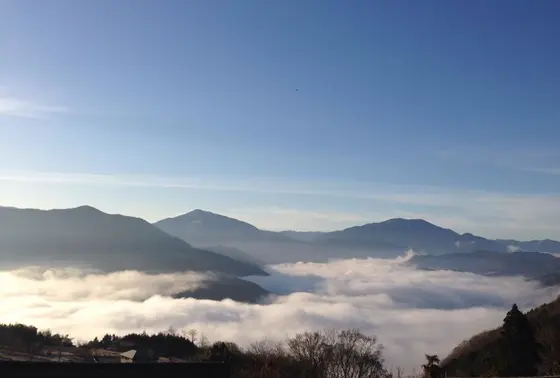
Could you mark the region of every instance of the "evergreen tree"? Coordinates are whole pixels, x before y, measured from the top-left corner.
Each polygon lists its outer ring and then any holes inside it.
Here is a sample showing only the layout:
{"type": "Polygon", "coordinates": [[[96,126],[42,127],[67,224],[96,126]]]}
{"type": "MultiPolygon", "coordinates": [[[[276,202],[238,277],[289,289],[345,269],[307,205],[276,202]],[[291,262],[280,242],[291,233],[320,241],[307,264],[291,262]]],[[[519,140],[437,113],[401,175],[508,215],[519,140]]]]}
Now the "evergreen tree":
{"type": "Polygon", "coordinates": [[[534,331],[526,316],[519,310],[515,303],[505,317],[501,332],[504,353],[503,366],[500,372],[501,376],[517,377],[526,376],[533,376],[537,375],[537,366],[540,360],[539,351],[539,346],[536,340],[534,331]]]}
{"type": "Polygon", "coordinates": [[[424,372],[424,377],[427,378],[436,378],[442,376],[442,370],[440,366],[439,367],[440,360],[438,356],[436,355],[430,355],[426,354],[425,356],[427,360],[426,364],[422,365],[422,368],[424,372]]]}

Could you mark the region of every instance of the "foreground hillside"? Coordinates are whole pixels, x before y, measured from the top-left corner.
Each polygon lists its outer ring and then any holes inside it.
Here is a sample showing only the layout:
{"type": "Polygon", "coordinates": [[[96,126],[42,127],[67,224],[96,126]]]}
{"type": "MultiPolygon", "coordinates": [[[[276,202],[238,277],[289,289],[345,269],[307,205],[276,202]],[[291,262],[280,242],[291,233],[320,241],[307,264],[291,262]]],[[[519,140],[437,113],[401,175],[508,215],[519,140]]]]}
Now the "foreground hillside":
{"type": "MultiPolygon", "coordinates": [[[[554,301],[531,310],[525,314],[531,327],[531,332],[536,340],[536,344],[531,340],[530,333],[517,330],[518,335],[525,333],[525,337],[519,337],[520,340],[512,350],[522,357],[517,358],[530,365],[530,359],[535,361],[534,367],[530,366],[524,368],[536,370],[531,375],[547,376],[546,375],[560,375],[560,297],[554,301]]],[[[509,349],[505,347],[504,326],[496,329],[485,331],[463,342],[454,349],[451,354],[443,360],[441,366],[448,376],[504,376],[499,373],[504,367],[504,362],[510,358],[509,349]]]]}
{"type": "Polygon", "coordinates": [[[196,361],[226,361],[232,378],[265,378],[269,377],[284,378],[334,377],[343,378],[387,378],[391,376],[384,365],[382,347],[373,337],[365,335],[354,329],[328,332],[303,332],[289,339],[283,344],[277,344],[265,341],[258,342],[245,349],[240,348],[233,340],[217,341],[210,345],[205,338],[194,330],[182,335],[173,329],[153,335],[143,334],[129,334],[124,336],[106,335],[76,346],[69,336],[38,331],[34,326],[17,325],[0,325],[0,361],[68,362],[83,363],[108,362],[114,363],[127,362],[128,355],[141,356],[137,361],[147,363],[176,363],[196,361]]]}

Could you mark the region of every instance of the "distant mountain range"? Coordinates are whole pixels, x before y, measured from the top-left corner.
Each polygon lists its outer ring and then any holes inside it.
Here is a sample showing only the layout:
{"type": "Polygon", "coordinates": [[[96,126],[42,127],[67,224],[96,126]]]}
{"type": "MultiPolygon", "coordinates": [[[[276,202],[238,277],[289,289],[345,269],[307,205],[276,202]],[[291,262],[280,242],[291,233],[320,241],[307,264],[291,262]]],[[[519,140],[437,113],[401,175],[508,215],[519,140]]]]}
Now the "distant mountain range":
{"type": "MultiPolygon", "coordinates": [[[[167,233],[181,238],[198,247],[212,248],[218,246],[239,249],[258,261],[268,264],[302,261],[324,261],[335,258],[396,257],[411,249],[417,252],[437,255],[472,252],[482,250],[501,252],[520,251],[524,250],[555,253],[560,251],[560,243],[552,240],[524,242],[513,240],[494,240],[481,237],[468,233],[460,234],[452,230],[440,227],[421,219],[392,219],[382,222],[363,225],[332,232],[304,232],[290,231],[274,232],[261,230],[251,224],[217,214],[201,210],[196,210],[180,216],[160,221],[154,224],[167,233]]],[[[226,256],[228,251],[222,251],[226,256]]]]}
{"type": "Polygon", "coordinates": [[[520,252],[504,253],[488,251],[477,251],[468,253],[440,255],[420,255],[414,256],[406,263],[421,269],[436,270],[451,270],[471,273],[488,276],[522,276],[534,280],[538,280],[542,285],[547,286],[557,285],[560,281],[560,258],[547,253],[533,252],[520,252]]]}
{"type": "Polygon", "coordinates": [[[560,253],[560,242],[548,239],[544,240],[521,241],[511,240],[496,240],[501,244],[506,246],[510,251],[536,251],[554,253],[560,253]]]}
{"type": "Polygon", "coordinates": [[[326,233],[318,239],[322,241],[365,248],[406,250],[411,248],[415,251],[433,254],[441,254],[469,252],[481,249],[500,251],[505,251],[505,247],[498,242],[469,234],[459,234],[449,229],[440,227],[421,219],[412,219],[412,220],[397,218],[378,223],[372,223],[361,226],[352,227],[341,231],[326,233]]]}
{"type": "Polygon", "coordinates": [[[204,292],[211,291],[215,282],[219,282],[220,277],[227,277],[229,285],[244,290],[253,286],[253,292],[260,292],[261,288],[251,283],[240,280],[236,277],[255,275],[267,275],[267,273],[254,263],[234,259],[215,252],[194,248],[186,242],[164,232],[142,219],[118,215],[110,215],[88,206],[71,209],[46,211],[0,207],[0,268],[9,269],[33,265],[52,267],[75,266],[107,272],[125,270],[136,270],[148,273],[161,273],[190,271],[215,273],[216,280],[208,280],[205,284],[204,292]]]}
{"type": "Polygon", "coordinates": [[[312,243],[294,239],[281,233],[262,230],[248,223],[202,210],[196,210],[177,217],[165,219],[154,224],[157,227],[171,235],[178,237],[197,247],[219,251],[225,255],[234,258],[238,258],[239,253],[232,250],[242,251],[252,258],[265,264],[270,264],[300,261],[322,261],[326,258],[331,257],[328,250],[312,243]]]}
{"type": "Polygon", "coordinates": [[[244,276],[267,275],[264,266],[270,264],[310,261],[319,262],[332,259],[376,257],[391,258],[402,255],[408,250],[440,256],[416,256],[410,261],[421,268],[462,270],[482,274],[489,274],[493,271],[508,275],[519,273],[531,277],[547,275],[546,282],[557,282],[560,274],[553,256],[536,254],[519,254],[506,252],[529,250],[533,252],[560,252],[560,243],[552,240],[535,241],[493,240],[469,234],[461,234],[419,219],[393,219],[332,232],[265,231],[243,221],[201,210],[196,210],[174,218],[170,218],[151,224],[139,218],[107,214],[87,205],[79,208],[49,211],[0,207],[0,269],[8,269],[30,265],[53,266],[75,266],[104,271],[135,270],[150,273],[189,271],[211,272],[214,279],[208,279],[200,290],[181,294],[195,297],[216,299],[229,298],[253,302],[268,292],[252,282],[240,280],[244,276]],[[527,266],[535,266],[533,272],[527,266]]]}

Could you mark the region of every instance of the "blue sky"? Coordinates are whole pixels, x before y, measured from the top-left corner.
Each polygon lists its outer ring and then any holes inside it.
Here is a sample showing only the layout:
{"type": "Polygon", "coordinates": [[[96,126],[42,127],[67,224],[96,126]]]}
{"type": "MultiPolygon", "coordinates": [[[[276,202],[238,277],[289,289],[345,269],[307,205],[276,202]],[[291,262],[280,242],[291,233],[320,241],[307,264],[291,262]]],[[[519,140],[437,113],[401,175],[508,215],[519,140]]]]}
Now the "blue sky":
{"type": "Polygon", "coordinates": [[[560,3],[553,1],[298,1],[264,2],[255,0],[231,1],[63,1],[3,0],[0,5],[0,204],[21,207],[55,208],[90,204],[108,212],[140,216],[152,221],[200,207],[233,216],[269,229],[332,229],[399,216],[422,217],[447,227],[493,237],[560,238],[560,109],[560,51],[558,47],[560,3]]]}

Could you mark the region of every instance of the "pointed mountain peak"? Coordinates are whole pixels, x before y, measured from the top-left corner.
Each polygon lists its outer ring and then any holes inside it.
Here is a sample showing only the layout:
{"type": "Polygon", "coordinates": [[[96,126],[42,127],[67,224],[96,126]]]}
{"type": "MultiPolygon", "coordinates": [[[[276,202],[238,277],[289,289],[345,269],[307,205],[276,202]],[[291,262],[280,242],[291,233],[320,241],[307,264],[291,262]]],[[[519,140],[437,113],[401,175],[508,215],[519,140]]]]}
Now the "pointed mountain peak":
{"type": "Polygon", "coordinates": [[[56,209],[48,210],[47,212],[55,213],[60,214],[71,214],[88,217],[89,216],[99,216],[110,215],[92,206],[88,205],[83,205],[74,208],[60,209],[56,209]]]}
{"type": "Polygon", "coordinates": [[[397,225],[395,226],[404,225],[410,225],[423,226],[442,228],[426,220],[418,218],[414,219],[402,218],[392,218],[385,221],[380,222],[377,224],[390,225],[397,225]]]}
{"type": "Polygon", "coordinates": [[[103,212],[96,208],[92,206],[88,205],[83,205],[75,208],[67,209],[70,211],[91,212],[89,213],[103,213],[103,212]]]}
{"type": "Polygon", "coordinates": [[[177,216],[176,219],[193,220],[226,220],[237,221],[239,220],[222,215],[208,211],[200,209],[196,209],[181,215],[177,216]]]}
{"type": "Polygon", "coordinates": [[[158,224],[174,222],[180,222],[184,224],[195,224],[206,227],[228,228],[232,227],[255,230],[259,230],[255,226],[237,219],[200,209],[196,209],[182,215],[172,218],[168,218],[156,223],[158,224]]]}
{"type": "Polygon", "coordinates": [[[195,209],[183,215],[200,216],[221,216],[218,214],[216,214],[212,212],[200,209],[195,209]]]}

